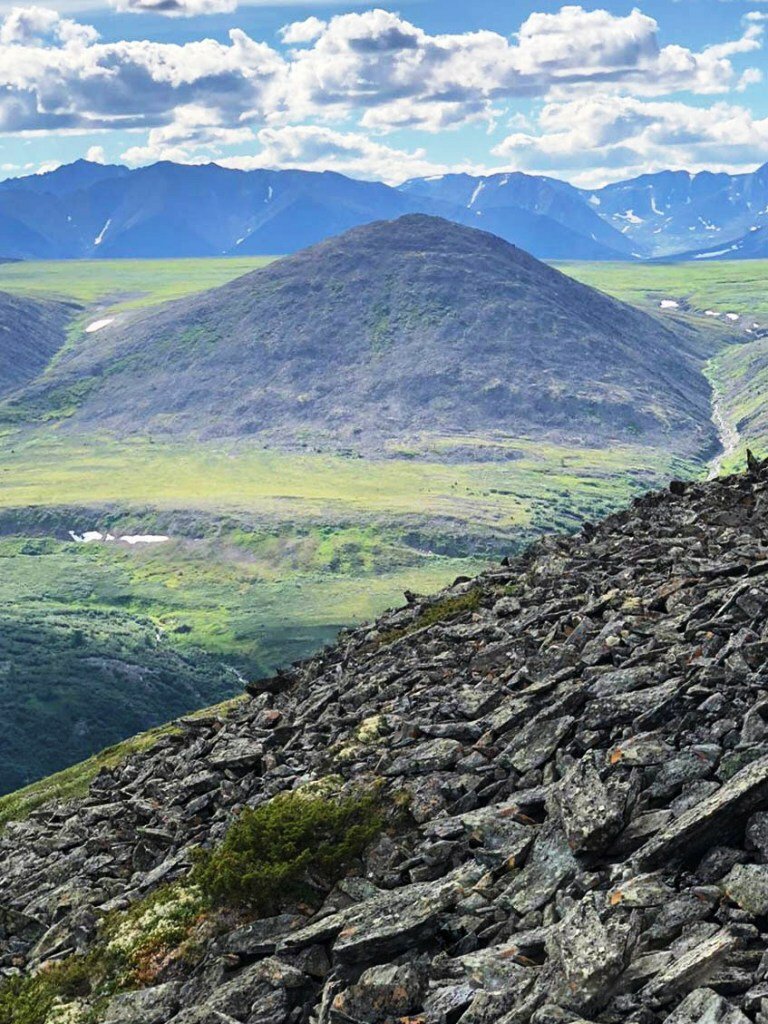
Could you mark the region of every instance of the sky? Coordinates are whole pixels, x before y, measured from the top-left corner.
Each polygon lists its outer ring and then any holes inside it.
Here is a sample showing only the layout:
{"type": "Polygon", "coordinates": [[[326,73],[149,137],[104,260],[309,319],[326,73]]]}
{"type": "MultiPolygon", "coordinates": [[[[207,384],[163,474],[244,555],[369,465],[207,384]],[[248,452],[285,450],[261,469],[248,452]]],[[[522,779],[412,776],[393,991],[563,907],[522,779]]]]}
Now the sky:
{"type": "Polygon", "coordinates": [[[36,173],[79,158],[138,166],[163,160],[191,163],[215,162],[240,169],[293,167],[334,171],[395,184],[410,178],[458,171],[476,174],[515,170],[558,177],[585,188],[664,169],[746,173],[768,161],[768,0],[604,0],[599,4],[517,0],[399,0],[393,4],[216,0],[48,0],[31,7],[0,0],[0,177],[36,173]]]}

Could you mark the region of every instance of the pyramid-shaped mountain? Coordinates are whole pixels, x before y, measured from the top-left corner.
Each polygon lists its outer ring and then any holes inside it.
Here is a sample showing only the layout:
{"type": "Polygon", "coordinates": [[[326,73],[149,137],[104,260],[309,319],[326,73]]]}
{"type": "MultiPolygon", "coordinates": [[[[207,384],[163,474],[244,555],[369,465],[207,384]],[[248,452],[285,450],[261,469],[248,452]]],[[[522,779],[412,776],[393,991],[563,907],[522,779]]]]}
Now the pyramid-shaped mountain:
{"type": "Polygon", "coordinates": [[[252,437],[286,446],[309,443],[326,448],[355,445],[374,451],[391,441],[429,434],[513,434],[600,443],[641,438],[693,453],[713,444],[709,386],[702,374],[695,336],[582,285],[495,236],[422,214],[358,228],[209,292],[129,317],[125,315],[66,351],[34,394],[34,407],[75,381],[83,401],[66,428],[205,437],[252,437]]]}

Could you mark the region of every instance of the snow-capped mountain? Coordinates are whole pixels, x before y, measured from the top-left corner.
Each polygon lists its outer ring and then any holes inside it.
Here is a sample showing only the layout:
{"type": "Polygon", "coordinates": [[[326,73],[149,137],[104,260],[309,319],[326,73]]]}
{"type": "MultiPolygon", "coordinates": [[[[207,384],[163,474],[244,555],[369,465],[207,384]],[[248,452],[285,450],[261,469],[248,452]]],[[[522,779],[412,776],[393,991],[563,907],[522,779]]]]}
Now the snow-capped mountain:
{"type": "Polygon", "coordinates": [[[751,233],[752,229],[768,226],[768,164],[753,173],[740,175],[704,172],[694,175],[668,171],[610,185],[600,190],[581,193],[601,217],[651,256],[664,256],[706,248],[725,249],[734,241],[751,233]]]}
{"type": "Polygon", "coordinates": [[[516,173],[476,177],[460,174],[414,179],[395,189],[379,182],[354,180],[338,173],[291,170],[236,171],[213,164],[189,166],[165,162],[134,170],[79,161],[48,173],[0,182],[0,255],[13,258],[158,257],[287,254],[359,225],[421,212],[489,231],[545,260],[597,260],[669,257],[708,250],[731,251],[744,258],[755,250],[754,231],[768,226],[768,165],[748,175],[662,172],[588,192],[553,178],[516,173]]]}

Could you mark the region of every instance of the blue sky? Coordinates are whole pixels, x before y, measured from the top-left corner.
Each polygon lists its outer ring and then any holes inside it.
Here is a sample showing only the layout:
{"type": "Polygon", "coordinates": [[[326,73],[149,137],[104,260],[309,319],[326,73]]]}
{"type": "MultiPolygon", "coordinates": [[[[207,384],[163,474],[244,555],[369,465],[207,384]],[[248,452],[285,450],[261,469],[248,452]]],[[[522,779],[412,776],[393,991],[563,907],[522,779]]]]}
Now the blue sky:
{"type": "Polygon", "coordinates": [[[513,170],[554,175],[588,187],[662,168],[745,172],[768,161],[767,0],[606,0],[597,4],[512,0],[404,0],[392,5],[323,2],[238,4],[238,0],[58,0],[27,7],[0,0],[0,176],[30,173],[81,157],[136,166],[162,159],[195,162],[216,161],[232,167],[305,167],[397,182],[409,177],[461,170],[473,173],[513,170]]]}

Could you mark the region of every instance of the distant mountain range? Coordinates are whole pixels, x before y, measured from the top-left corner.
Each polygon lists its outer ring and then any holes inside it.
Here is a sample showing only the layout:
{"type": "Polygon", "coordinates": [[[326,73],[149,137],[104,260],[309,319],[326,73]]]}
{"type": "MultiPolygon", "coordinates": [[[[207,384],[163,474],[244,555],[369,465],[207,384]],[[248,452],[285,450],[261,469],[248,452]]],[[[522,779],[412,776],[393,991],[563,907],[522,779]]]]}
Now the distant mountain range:
{"type": "Polygon", "coordinates": [[[578,189],[557,179],[516,173],[477,177],[460,174],[410,180],[398,188],[328,172],[318,173],[293,170],[232,171],[214,164],[189,166],[163,162],[137,169],[78,161],[54,171],[0,182],[0,256],[7,258],[101,258],[284,254],[294,252],[359,225],[412,213],[425,213],[487,230],[543,259],[625,260],[670,257],[730,258],[766,254],[765,231],[756,239],[750,237],[768,226],[768,165],[749,175],[665,172],[617,183],[592,191],[578,189]]]}
{"type": "Polygon", "coordinates": [[[645,440],[677,451],[698,452],[714,446],[709,386],[701,371],[697,346],[684,327],[667,324],[581,284],[491,234],[425,215],[413,215],[363,226],[210,291],[143,312],[120,316],[61,352],[54,366],[6,405],[6,414],[54,419],[66,408],[65,431],[205,437],[254,438],[278,447],[354,448],[371,454],[424,434],[493,433],[569,439],[578,444],[645,440]]]}

